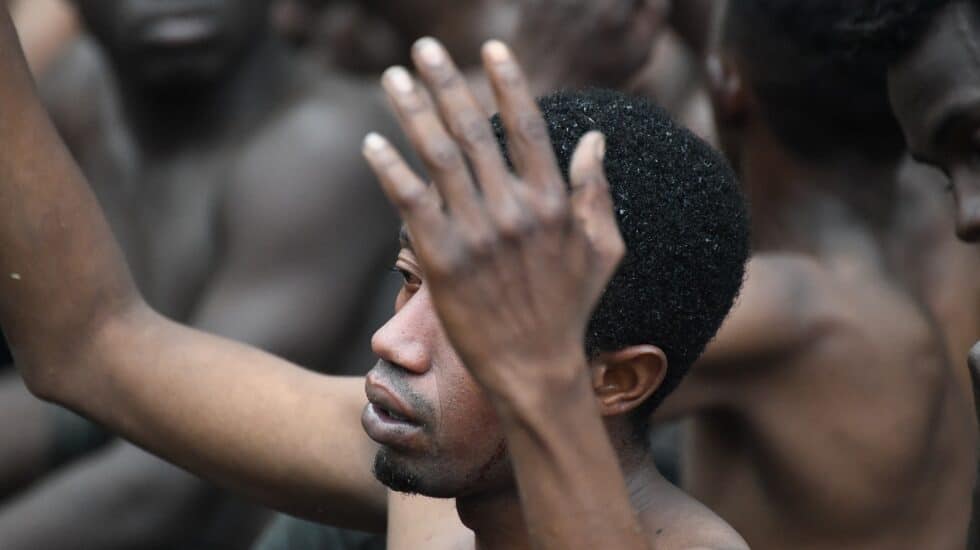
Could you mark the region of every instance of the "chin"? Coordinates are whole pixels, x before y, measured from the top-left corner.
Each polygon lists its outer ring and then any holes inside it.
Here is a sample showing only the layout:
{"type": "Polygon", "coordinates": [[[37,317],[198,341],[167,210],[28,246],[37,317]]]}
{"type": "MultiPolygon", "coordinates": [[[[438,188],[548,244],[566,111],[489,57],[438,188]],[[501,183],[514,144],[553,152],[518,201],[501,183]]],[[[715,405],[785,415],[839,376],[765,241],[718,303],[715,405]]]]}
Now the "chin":
{"type": "Polygon", "coordinates": [[[425,466],[417,464],[418,459],[407,459],[387,448],[383,447],[376,454],[373,468],[373,472],[377,480],[390,489],[397,492],[409,494],[415,494],[433,498],[454,498],[466,492],[461,483],[457,483],[448,477],[449,469],[434,464],[425,466]]]}
{"type": "Polygon", "coordinates": [[[450,461],[437,461],[432,458],[409,458],[383,445],[376,454],[373,469],[376,479],[391,490],[403,493],[420,495],[433,498],[460,498],[513,487],[514,482],[511,468],[506,451],[506,446],[502,441],[489,458],[480,462],[478,467],[455,464],[450,461]]]}

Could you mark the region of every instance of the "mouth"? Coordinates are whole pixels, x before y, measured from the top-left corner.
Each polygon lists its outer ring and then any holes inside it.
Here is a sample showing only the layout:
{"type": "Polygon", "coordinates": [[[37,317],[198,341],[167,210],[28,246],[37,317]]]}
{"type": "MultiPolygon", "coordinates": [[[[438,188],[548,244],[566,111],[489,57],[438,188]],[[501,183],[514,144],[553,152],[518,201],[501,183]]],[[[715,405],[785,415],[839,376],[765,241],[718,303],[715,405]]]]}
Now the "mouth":
{"type": "Polygon", "coordinates": [[[145,46],[163,50],[207,45],[215,40],[220,30],[217,17],[211,14],[202,12],[195,12],[162,16],[151,19],[140,26],[139,32],[140,40],[145,46]]]}
{"type": "Polygon", "coordinates": [[[362,415],[362,424],[368,436],[377,443],[391,447],[407,450],[421,446],[419,441],[424,435],[423,424],[411,408],[391,390],[369,374],[365,381],[365,390],[368,400],[362,415]]]}
{"type": "Polygon", "coordinates": [[[370,406],[374,407],[377,414],[381,419],[387,422],[394,422],[408,424],[417,424],[409,419],[408,417],[402,415],[379,404],[372,403],[370,406]]]}
{"type": "Polygon", "coordinates": [[[405,452],[419,451],[423,449],[422,439],[424,435],[422,426],[375,404],[370,403],[364,407],[361,420],[362,426],[369,438],[383,446],[405,452]]]}

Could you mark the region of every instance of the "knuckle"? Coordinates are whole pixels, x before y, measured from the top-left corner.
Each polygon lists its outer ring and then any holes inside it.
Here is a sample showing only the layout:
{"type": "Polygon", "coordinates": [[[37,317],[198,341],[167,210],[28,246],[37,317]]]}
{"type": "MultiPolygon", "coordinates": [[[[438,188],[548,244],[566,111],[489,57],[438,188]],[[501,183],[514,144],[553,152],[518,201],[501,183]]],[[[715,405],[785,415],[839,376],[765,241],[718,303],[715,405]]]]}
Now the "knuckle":
{"type": "Polygon", "coordinates": [[[447,170],[455,168],[461,163],[461,159],[459,150],[454,144],[447,140],[439,140],[428,144],[424,149],[423,154],[427,162],[433,167],[442,170],[447,170]]]}
{"type": "Polygon", "coordinates": [[[494,139],[486,122],[481,119],[470,117],[453,123],[450,128],[453,135],[466,147],[470,149],[474,149],[485,145],[489,143],[494,139]]]}
{"type": "Polygon", "coordinates": [[[462,77],[459,72],[448,66],[442,66],[431,71],[431,79],[433,87],[439,89],[450,89],[460,85],[463,81],[462,77]]]}
{"type": "Polygon", "coordinates": [[[424,203],[426,195],[425,190],[419,188],[414,187],[407,189],[400,189],[395,198],[396,202],[396,206],[400,209],[407,211],[418,210],[424,203]]]}
{"type": "Polygon", "coordinates": [[[374,155],[373,164],[377,170],[385,174],[389,174],[397,169],[400,165],[400,160],[398,155],[390,148],[387,147],[378,151],[374,155]]]}
{"type": "Polygon", "coordinates": [[[548,193],[538,201],[537,210],[538,216],[542,224],[551,227],[559,225],[563,225],[569,221],[570,210],[566,200],[562,197],[555,193],[548,193]]]}
{"type": "Polygon", "coordinates": [[[484,259],[491,256],[496,247],[497,242],[496,235],[488,229],[474,229],[468,232],[466,238],[466,247],[469,257],[475,259],[484,259]]]}
{"type": "Polygon", "coordinates": [[[608,262],[614,264],[619,262],[625,255],[627,251],[625,244],[621,236],[617,233],[612,234],[608,234],[604,237],[600,238],[594,245],[596,252],[604,259],[608,262]]]}
{"type": "Polygon", "coordinates": [[[625,243],[620,235],[616,235],[611,241],[608,250],[609,255],[617,261],[624,257],[627,251],[625,243]]]}
{"type": "Polygon", "coordinates": [[[407,116],[412,117],[426,111],[430,108],[428,103],[423,95],[417,91],[413,91],[403,94],[398,100],[398,104],[401,111],[407,116]]]}
{"type": "Polygon", "coordinates": [[[496,223],[501,240],[514,241],[533,233],[535,228],[530,218],[522,211],[515,206],[509,206],[502,209],[496,213],[496,223]]]}
{"type": "Polygon", "coordinates": [[[452,250],[447,250],[438,254],[434,254],[426,259],[425,269],[426,277],[434,283],[441,284],[453,278],[457,269],[457,266],[463,263],[459,258],[459,252],[452,250]]]}
{"type": "Polygon", "coordinates": [[[537,113],[528,113],[520,116],[517,121],[517,129],[518,137],[524,141],[533,143],[545,141],[549,139],[548,130],[543,118],[537,113]]]}
{"type": "Polygon", "coordinates": [[[512,88],[517,88],[522,87],[525,85],[523,77],[519,68],[514,63],[506,63],[498,68],[497,73],[501,82],[506,86],[512,88]]]}

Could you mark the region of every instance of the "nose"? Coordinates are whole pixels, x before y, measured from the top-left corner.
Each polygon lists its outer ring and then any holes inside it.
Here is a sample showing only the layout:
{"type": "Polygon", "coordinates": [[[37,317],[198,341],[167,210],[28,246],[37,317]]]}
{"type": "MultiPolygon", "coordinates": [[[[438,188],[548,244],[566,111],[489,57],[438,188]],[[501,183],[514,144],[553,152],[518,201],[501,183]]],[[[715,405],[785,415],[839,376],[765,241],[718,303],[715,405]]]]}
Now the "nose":
{"type": "Polygon", "coordinates": [[[973,182],[975,185],[955,184],[957,209],[956,229],[957,235],[961,240],[968,242],[975,242],[980,241],[980,182],[973,182]]]}
{"type": "Polygon", "coordinates": [[[424,374],[430,367],[434,339],[438,334],[438,321],[427,292],[424,286],[405,303],[394,314],[385,324],[374,333],[371,342],[372,349],[377,356],[414,374],[424,374]]]}

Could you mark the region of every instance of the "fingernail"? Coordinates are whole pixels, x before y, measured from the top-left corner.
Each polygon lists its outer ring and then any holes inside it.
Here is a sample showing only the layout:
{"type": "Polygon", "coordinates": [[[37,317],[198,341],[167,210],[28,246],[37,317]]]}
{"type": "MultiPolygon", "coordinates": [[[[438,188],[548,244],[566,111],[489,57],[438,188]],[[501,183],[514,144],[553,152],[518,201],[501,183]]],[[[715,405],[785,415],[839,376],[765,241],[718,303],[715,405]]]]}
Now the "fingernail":
{"type": "Polygon", "coordinates": [[[498,63],[506,61],[509,56],[509,52],[507,46],[499,40],[490,40],[484,44],[484,50],[485,54],[490,61],[498,63]]]}
{"type": "Polygon", "coordinates": [[[406,93],[411,91],[413,87],[412,79],[408,71],[401,67],[396,66],[388,69],[384,74],[383,78],[391,88],[400,93],[406,93]]]}
{"type": "Polygon", "coordinates": [[[386,146],[387,142],[381,135],[375,132],[371,132],[364,137],[363,144],[364,149],[370,151],[380,151],[386,146]]]}
{"type": "Polygon", "coordinates": [[[606,141],[604,135],[599,134],[596,139],[596,143],[595,148],[597,157],[600,161],[605,159],[604,158],[606,150],[606,141]]]}
{"type": "Polygon", "coordinates": [[[425,37],[420,39],[416,42],[415,47],[422,61],[430,65],[437,65],[443,62],[445,57],[442,49],[436,40],[429,37],[425,37]]]}

